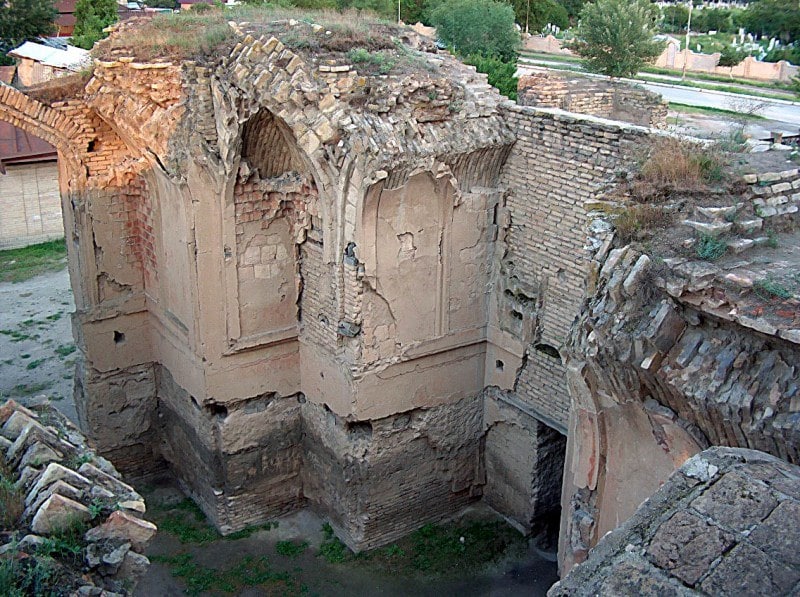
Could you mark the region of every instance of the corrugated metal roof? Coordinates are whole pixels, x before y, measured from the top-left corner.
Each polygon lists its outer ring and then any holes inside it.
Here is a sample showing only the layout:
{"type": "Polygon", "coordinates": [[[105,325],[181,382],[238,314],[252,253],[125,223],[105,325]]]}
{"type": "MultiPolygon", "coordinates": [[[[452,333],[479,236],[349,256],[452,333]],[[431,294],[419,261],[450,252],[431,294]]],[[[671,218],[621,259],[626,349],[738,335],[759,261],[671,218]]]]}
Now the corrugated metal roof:
{"type": "Polygon", "coordinates": [[[43,140],[4,121],[0,121],[0,172],[3,165],[55,160],[57,156],[56,149],[43,140]]]}
{"type": "Polygon", "coordinates": [[[33,42],[27,41],[17,48],[7,53],[13,57],[30,59],[52,67],[77,71],[89,64],[90,60],[89,51],[83,49],[68,45],[66,50],[57,49],[33,42]]]}

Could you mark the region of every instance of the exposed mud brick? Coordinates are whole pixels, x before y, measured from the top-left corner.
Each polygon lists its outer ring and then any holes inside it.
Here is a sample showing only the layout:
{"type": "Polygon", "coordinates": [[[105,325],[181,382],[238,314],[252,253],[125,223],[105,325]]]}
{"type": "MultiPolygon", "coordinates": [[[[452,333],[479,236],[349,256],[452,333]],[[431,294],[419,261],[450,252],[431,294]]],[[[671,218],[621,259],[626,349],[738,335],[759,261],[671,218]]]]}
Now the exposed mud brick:
{"type": "Polygon", "coordinates": [[[482,402],[479,396],[452,405],[412,411],[383,419],[348,423],[322,408],[306,403],[303,409],[306,432],[305,450],[307,461],[304,490],[309,500],[328,514],[338,534],[352,548],[359,551],[395,540],[427,522],[437,521],[480,497],[483,481],[480,447],[482,402]]]}

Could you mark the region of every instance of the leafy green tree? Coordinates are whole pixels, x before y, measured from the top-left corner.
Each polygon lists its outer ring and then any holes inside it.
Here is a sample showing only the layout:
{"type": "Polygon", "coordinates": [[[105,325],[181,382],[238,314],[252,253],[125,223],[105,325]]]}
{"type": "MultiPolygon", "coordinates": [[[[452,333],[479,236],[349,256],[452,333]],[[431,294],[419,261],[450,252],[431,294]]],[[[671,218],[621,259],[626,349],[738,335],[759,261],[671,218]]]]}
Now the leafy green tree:
{"type": "Polygon", "coordinates": [[[663,44],[653,40],[658,12],[658,8],[647,0],[597,0],[597,2],[586,5],[581,13],[579,24],[576,30],[576,40],[571,46],[584,60],[584,65],[588,70],[614,77],[630,76],[638,72],[645,63],[657,57],[663,49],[663,44]]]}
{"type": "Polygon", "coordinates": [[[72,38],[72,44],[85,49],[91,49],[95,42],[107,36],[102,30],[117,21],[117,5],[116,0],[78,0],[75,9],[76,24],[72,38]]]}
{"type": "Polygon", "coordinates": [[[400,14],[402,21],[408,24],[414,24],[418,22],[427,23],[427,6],[425,0],[400,0],[401,8],[400,14]]]}
{"type": "Polygon", "coordinates": [[[515,58],[520,39],[514,23],[514,12],[510,5],[492,0],[447,0],[434,8],[430,14],[431,23],[436,27],[441,40],[462,56],[473,54],[496,57],[506,60],[511,60],[515,58]]]}
{"type": "Polygon", "coordinates": [[[6,57],[5,54],[27,40],[42,36],[50,35],[56,33],[55,22],[57,13],[53,0],[0,0],[0,50],[2,54],[2,62],[6,64],[13,64],[12,60],[6,57]]]}
{"type": "Polygon", "coordinates": [[[705,9],[699,12],[703,17],[703,24],[704,28],[699,30],[703,31],[734,32],[732,21],[732,16],[731,11],[726,9],[717,8],[715,9],[705,9]]]}
{"type": "Polygon", "coordinates": [[[744,25],[749,32],[758,35],[776,37],[787,44],[800,39],[800,7],[797,0],[759,0],[749,4],[741,18],[744,25]]]}

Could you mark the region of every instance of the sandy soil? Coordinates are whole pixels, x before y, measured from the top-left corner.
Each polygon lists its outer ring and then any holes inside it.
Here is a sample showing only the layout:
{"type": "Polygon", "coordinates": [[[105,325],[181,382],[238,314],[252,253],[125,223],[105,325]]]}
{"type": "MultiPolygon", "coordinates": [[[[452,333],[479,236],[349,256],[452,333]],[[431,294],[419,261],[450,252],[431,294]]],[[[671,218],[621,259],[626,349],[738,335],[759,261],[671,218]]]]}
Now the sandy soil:
{"type": "Polygon", "coordinates": [[[0,283],[0,396],[13,398],[23,404],[45,396],[51,399],[56,407],[73,421],[78,420],[72,398],[73,377],[76,359],[80,358],[80,352],[75,348],[71,327],[71,314],[74,310],[74,302],[66,268],[60,271],[37,276],[27,281],[18,283],[0,283]]]}

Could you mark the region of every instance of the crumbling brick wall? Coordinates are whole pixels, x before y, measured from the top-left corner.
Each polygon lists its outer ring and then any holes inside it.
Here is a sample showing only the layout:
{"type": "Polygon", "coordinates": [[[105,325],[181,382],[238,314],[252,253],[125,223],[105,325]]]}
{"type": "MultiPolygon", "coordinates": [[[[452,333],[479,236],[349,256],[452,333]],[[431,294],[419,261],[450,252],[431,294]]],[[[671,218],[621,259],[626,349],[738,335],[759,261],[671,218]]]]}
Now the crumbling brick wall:
{"type": "Polygon", "coordinates": [[[509,332],[525,345],[525,355],[511,388],[549,424],[562,432],[566,431],[570,403],[565,380],[565,370],[559,354],[582,303],[591,269],[587,247],[587,233],[592,223],[584,204],[613,187],[619,174],[631,166],[647,130],[554,111],[509,105],[505,117],[517,134],[517,141],[504,167],[503,178],[509,189],[505,204],[506,216],[502,263],[498,280],[496,326],[509,332]]]}
{"type": "Polygon", "coordinates": [[[518,87],[518,101],[519,105],[557,108],[574,113],[587,114],[657,128],[666,128],[667,104],[659,95],[632,84],[598,78],[545,71],[520,76],[518,87]]]}

